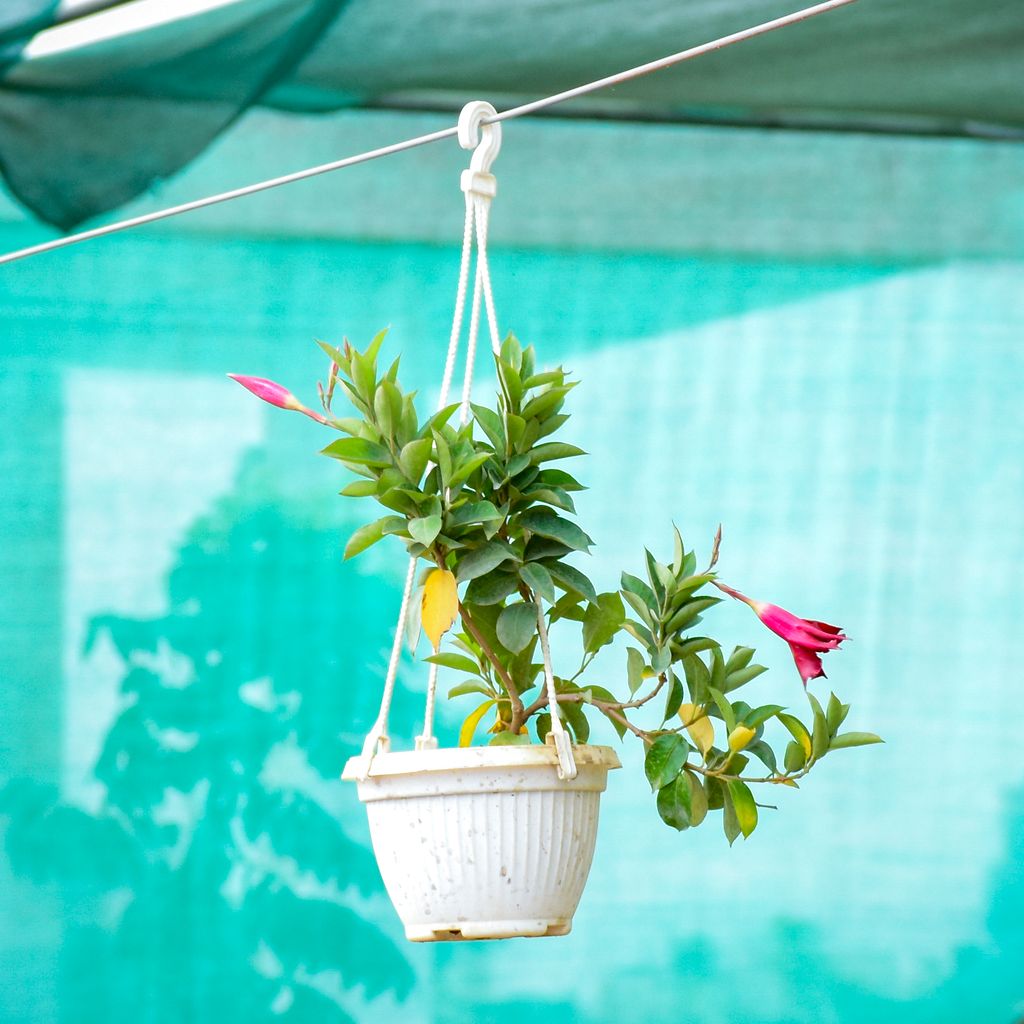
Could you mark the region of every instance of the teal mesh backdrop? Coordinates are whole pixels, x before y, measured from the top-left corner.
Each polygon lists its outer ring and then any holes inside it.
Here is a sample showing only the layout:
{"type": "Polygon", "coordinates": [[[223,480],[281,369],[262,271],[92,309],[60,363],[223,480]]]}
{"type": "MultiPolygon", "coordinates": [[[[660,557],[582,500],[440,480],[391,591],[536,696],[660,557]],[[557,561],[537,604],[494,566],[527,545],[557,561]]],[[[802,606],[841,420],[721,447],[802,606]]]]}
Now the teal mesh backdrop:
{"type": "MultiPolygon", "coordinates": [[[[1024,243],[1023,156],[1000,144],[649,128],[548,126],[506,138],[512,169],[542,158],[538,137],[583,139],[562,181],[507,171],[494,213],[493,277],[502,323],[584,378],[571,400],[575,440],[587,450],[580,514],[597,543],[591,575],[607,588],[648,542],[666,550],[673,518],[700,549],[724,522],[723,573],[748,592],[847,627],[852,642],[829,662],[830,681],[854,706],[850,727],[878,730],[889,743],[831,759],[732,851],[714,826],[677,836],[659,823],[631,746],[606,795],[593,874],[568,938],[426,947],[406,945],[371,856],[363,810],[338,773],[375,714],[405,564],[397,541],[342,565],[343,542],[370,510],[335,495],[342,482],[312,422],[261,406],[223,376],[228,370],[275,377],[309,400],[324,366],[312,338],[360,341],[390,323],[389,351],[403,350],[405,380],[434,395],[450,316],[461,209],[454,150],[319,184],[162,231],[129,235],[2,269],[0,296],[0,1020],[14,1024],[513,1022],[542,1012],[564,1024],[611,1024],[631,1020],[766,1024],[1014,1022],[1024,1015],[1024,707],[1017,642],[1024,603],[1024,243]],[[581,214],[516,220],[548,184],[562,185],[581,214]],[[658,191],[644,190],[644,145],[677,154],[658,191]],[[786,160],[829,150],[835,173],[794,181],[786,160]]],[[[250,177],[246,145],[301,166],[315,144],[270,118],[218,149],[179,186],[185,195],[250,177]]],[[[756,642],[794,705],[803,699],[788,653],[740,606],[721,608],[723,640],[756,642]]],[[[404,664],[394,722],[401,743],[417,732],[426,672],[404,664]]],[[[7,208],[0,238],[4,251],[40,235],[7,208]]],[[[418,119],[364,117],[382,141],[414,132],[418,119]]],[[[449,743],[466,708],[443,706],[439,728],[449,743]]]]}

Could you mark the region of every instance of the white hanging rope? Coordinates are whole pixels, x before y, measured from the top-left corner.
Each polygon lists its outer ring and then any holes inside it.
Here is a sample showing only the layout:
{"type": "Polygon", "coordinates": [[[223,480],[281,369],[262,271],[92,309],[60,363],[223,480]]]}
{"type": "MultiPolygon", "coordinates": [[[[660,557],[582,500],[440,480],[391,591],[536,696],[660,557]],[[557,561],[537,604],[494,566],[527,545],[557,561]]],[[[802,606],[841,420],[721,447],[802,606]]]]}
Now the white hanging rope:
{"type": "MultiPolygon", "coordinates": [[[[0,257],[0,264],[11,262],[236,199],[455,136],[459,130],[454,126],[373,150],[181,204],[98,227],[14,251],[0,257]]],[[[583,85],[497,113],[486,122],[492,124],[534,113],[539,110],[653,73],[745,40],[791,25],[849,4],[856,0],[827,0],[821,3],[583,85]]]]}

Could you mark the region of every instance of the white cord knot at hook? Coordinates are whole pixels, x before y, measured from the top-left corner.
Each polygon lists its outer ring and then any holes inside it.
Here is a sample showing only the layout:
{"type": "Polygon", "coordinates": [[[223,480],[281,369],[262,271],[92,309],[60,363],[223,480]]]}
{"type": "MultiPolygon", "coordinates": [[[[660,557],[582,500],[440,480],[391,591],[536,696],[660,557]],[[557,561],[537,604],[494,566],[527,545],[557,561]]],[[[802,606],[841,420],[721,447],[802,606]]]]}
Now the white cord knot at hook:
{"type": "Polygon", "coordinates": [[[467,103],[460,113],[458,124],[458,140],[463,149],[474,150],[469,169],[462,174],[461,185],[463,191],[476,193],[492,199],[496,193],[496,182],[490,170],[501,148],[502,132],[500,123],[484,123],[488,119],[498,116],[495,107],[487,101],[478,100],[467,103]]]}

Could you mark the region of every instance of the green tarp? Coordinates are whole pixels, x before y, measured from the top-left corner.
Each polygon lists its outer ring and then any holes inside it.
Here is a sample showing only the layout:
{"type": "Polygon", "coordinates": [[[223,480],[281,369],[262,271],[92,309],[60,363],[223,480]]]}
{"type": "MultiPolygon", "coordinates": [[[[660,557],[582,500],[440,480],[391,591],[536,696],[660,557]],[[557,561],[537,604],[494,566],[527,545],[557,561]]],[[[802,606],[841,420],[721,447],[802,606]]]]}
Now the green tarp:
{"type": "MultiPolygon", "coordinates": [[[[787,13],[799,5],[793,0],[683,0],[501,2],[444,0],[383,4],[363,0],[215,0],[189,4],[190,16],[170,15],[153,2],[124,2],[33,37],[53,4],[22,0],[0,15],[0,41],[9,62],[0,79],[0,162],[10,190],[42,219],[65,228],[121,204],[183,166],[249,106],[257,103],[296,111],[327,111],[354,105],[457,107],[476,95],[504,104],[557,91],[787,13]],[[31,44],[11,60],[19,16],[31,44]]],[[[1019,136],[1024,127],[1024,11],[1017,2],[859,0],[848,7],[599,95],[565,110],[640,118],[1019,136]]],[[[284,152],[280,170],[295,169],[284,152]]]]}

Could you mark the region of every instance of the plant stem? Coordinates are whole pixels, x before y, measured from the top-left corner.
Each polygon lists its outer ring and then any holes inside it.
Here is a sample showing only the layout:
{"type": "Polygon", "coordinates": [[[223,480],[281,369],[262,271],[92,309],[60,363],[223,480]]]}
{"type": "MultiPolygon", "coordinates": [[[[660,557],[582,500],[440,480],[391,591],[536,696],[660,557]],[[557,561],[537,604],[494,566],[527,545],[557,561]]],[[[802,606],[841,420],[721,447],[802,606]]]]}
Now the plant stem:
{"type": "Polygon", "coordinates": [[[473,638],[494,667],[509,696],[511,704],[511,715],[510,730],[517,734],[526,719],[525,711],[519,691],[510,675],[476,625],[470,616],[464,604],[460,601],[458,606],[461,618],[468,632],[473,638]]]}

